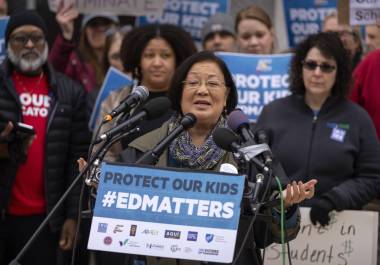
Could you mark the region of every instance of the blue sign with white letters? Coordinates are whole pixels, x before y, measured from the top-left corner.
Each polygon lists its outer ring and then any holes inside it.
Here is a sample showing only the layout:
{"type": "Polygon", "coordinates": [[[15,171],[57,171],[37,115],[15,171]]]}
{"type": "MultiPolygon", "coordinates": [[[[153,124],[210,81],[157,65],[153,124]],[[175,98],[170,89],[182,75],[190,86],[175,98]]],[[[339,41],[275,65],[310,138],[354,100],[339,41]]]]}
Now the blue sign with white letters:
{"type": "Polygon", "coordinates": [[[325,17],[333,12],[336,12],[337,0],[283,0],[285,16],[286,20],[286,25],[288,33],[289,47],[294,47],[308,35],[315,34],[321,31],[323,23],[325,17]]]}
{"type": "Polygon", "coordinates": [[[200,42],[201,40],[201,31],[205,22],[213,15],[216,13],[228,13],[230,4],[228,0],[194,0],[190,1],[172,0],[166,0],[163,14],[161,16],[155,15],[151,15],[138,17],[137,25],[141,26],[147,24],[173,24],[181,27],[191,34],[194,40],[200,42]]]}
{"type": "Polygon", "coordinates": [[[133,83],[132,79],[124,73],[111,66],[108,70],[104,80],[101,88],[98,94],[95,105],[92,112],[89,123],[89,127],[92,131],[95,128],[97,119],[99,118],[100,108],[103,101],[109,96],[111,92],[116,90],[121,89],[126,86],[131,86],[133,83]]]}
{"type": "Polygon", "coordinates": [[[0,20],[0,64],[5,58],[6,54],[5,37],[5,32],[9,19],[9,17],[1,17],[0,20]]]}
{"type": "Polygon", "coordinates": [[[236,53],[223,53],[221,52],[217,54],[227,65],[234,79],[238,92],[238,107],[248,116],[251,121],[256,121],[264,106],[276,99],[284,97],[290,94],[289,89],[288,73],[291,54],[260,55],[256,55],[236,53]]]}
{"type": "MultiPolygon", "coordinates": [[[[240,205],[244,184],[244,176],[228,175],[223,173],[182,171],[154,168],[149,168],[133,166],[120,166],[102,163],[101,178],[95,207],[94,216],[169,224],[228,229],[237,229],[240,212],[240,205]]],[[[176,237],[174,232],[170,237],[176,237]]],[[[194,233],[189,238],[194,238],[194,233]]]]}

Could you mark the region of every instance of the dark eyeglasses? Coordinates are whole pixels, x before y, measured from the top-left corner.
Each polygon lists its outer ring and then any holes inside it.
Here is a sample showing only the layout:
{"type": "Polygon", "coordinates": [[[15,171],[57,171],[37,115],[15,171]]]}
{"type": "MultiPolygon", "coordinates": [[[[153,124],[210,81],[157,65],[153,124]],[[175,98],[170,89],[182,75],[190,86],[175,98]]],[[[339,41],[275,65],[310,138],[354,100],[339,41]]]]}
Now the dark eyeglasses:
{"type": "Polygon", "coordinates": [[[17,34],[10,37],[10,40],[13,44],[21,46],[25,46],[30,39],[35,45],[40,45],[45,43],[45,38],[43,34],[37,33],[28,33],[30,34],[23,33],[19,33],[21,34],[17,34]]]}
{"type": "Polygon", "coordinates": [[[336,68],[336,67],[337,66],[331,65],[327,63],[318,64],[316,61],[312,60],[306,60],[308,61],[303,61],[302,66],[303,64],[303,68],[310,71],[314,71],[318,66],[322,72],[325,73],[329,73],[333,72],[336,68]]]}

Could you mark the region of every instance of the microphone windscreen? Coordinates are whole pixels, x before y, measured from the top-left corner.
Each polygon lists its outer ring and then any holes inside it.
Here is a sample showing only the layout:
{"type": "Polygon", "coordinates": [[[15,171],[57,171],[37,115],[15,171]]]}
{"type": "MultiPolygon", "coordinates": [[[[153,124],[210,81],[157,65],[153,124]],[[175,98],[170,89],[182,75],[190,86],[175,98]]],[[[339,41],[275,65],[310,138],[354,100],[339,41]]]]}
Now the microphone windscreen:
{"type": "Polygon", "coordinates": [[[132,93],[134,93],[138,95],[139,97],[143,102],[147,100],[149,96],[149,91],[146,87],[142,86],[138,86],[134,89],[133,89],[132,93]]]}
{"type": "Polygon", "coordinates": [[[233,165],[229,163],[223,163],[220,168],[219,172],[229,173],[234,174],[238,174],[238,169],[233,165]]]}
{"type": "Polygon", "coordinates": [[[239,109],[236,109],[230,113],[228,117],[227,122],[228,126],[235,132],[237,132],[242,125],[245,124],[249,126],[249,121],[247,116],[239,109]]]}
{"type": "Polygon", "coordinates": [[[182,118],[180,122],[181,124],[184,128],[186,130],[194,126],[197,120],[196,116],[192,113],[188,113],[186,114],[182,117],[182,118]]]}
{"type": "Polygon", "coordinates": [[[166,97],[158,97],[152,99],[145,104],[142,108],[143,111],[144,109],[147,113],[147,118],[148,120],[157,118],[163,115],[170,109],[171,105],[171,101],[166,97]]]}
{"type": "Polygon", "coordinates": [[[239,143],[240,138],[232,131],[227,128],[219,127],[217,128],[216,128],[213,134],[213,139],[216,144],[221,148],[227,151],[234,152],[233,146],[232,148],[233,143],[239,143]]]}

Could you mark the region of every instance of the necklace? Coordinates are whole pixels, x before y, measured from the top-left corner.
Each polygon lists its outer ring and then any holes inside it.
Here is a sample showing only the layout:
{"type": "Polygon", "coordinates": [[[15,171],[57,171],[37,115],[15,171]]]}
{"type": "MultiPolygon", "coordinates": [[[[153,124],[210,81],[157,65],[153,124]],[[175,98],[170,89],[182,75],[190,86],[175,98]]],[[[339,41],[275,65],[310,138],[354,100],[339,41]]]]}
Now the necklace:
{"type": "MultiPolygon", "coordinates": [[[[41,72],[41,73],[37,81],[34,85],[32,84],[33,85],[32,89],[29,89],[29,91],[21,78],[20,79],[20,74],[16,73],[14,75],[17,82],[19,84],[23,91],[29,94],[33,94],[33,93],[37,87],[38,88],[44,76],[44,72],[41,72]]],[[[28,82],[31,82],[33,80],[28,80],[28,82]]]]}

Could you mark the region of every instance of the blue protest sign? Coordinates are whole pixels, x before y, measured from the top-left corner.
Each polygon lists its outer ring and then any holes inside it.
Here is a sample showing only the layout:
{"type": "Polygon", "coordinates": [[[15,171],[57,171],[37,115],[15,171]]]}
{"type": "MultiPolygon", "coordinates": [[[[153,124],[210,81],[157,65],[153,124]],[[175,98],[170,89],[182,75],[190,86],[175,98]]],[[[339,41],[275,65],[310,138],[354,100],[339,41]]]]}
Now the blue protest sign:
{"type": "Polygon", "coordinates": [[[190,171],[183,171],[172,169],[162,169],[151,167],[139,167],[131,165],[113,165],[102,163],[101,174],[89,243],[89,248],[103,250],[146,255],[197,260],[206,260],[218,262],[231,262],[233,257],[236,235],[240,213],[240,206],[244,185],[244,176],[210,172],[190,171]],[[107,242],[115,242],[108,244],[102,243],[107,236],[107,242]],[[134,241],[133,246],[128,244],[130,240],[134,241]]]}
{"type": "Polygon", "coordinates": [[[289,47],[294,47],[301,41],[310,34],[314,34],[320,32],[322,28],[324,17],[336,11],[337,1],[335,0],[283,0],[285,16],[286,20],[286,25],[288,33],[289,47]]]}
{"type": "Polygon", "coordinates": [[[288,89],[289,85],[288,80],[289,77],[288,72],[291,54],[261,55],[256,55],[233,53],[223,53],[221,52],[217,55],[224,60],[228,67],[234,78],[235,84],[238,90],[238,107],[248,116],[251,121],[256,121],[263,107],[275,99],[284,97],[290,94],[288,89]]]}
{"type": "Polygon", "coordinates": [[[191,34],[195,42],[201,42],[201,31],[205,22],[213,15],[216,13],[228,13],[230,6],[229,0],[194,0],[190,1],[172,0],[166,0],[163,15],[151,15],[138,17],[137,25],[141,26],[147,24],[165,24],[163,23],[173,24],[181,27],[191,34]]]}
{"type": "Polygon", "coordinates": [[[89,125],[90,130],[94,130],[100,111],[101,103],[108,97],[111,92],[122,88],[125,86],[129,86],[133,84],[132,80],[129,76],[113,67],[110,67],[106,75],[101,88],[97,97],[96,102],[94,107],[90,118],[89,125]]]}
{"type": "Polygon", "coordinates": [[[3,61],[6,55],[5,38],[5,32],[9,19],[9,17],[1,17],[0,20],[0,63],[3,61]]]}

